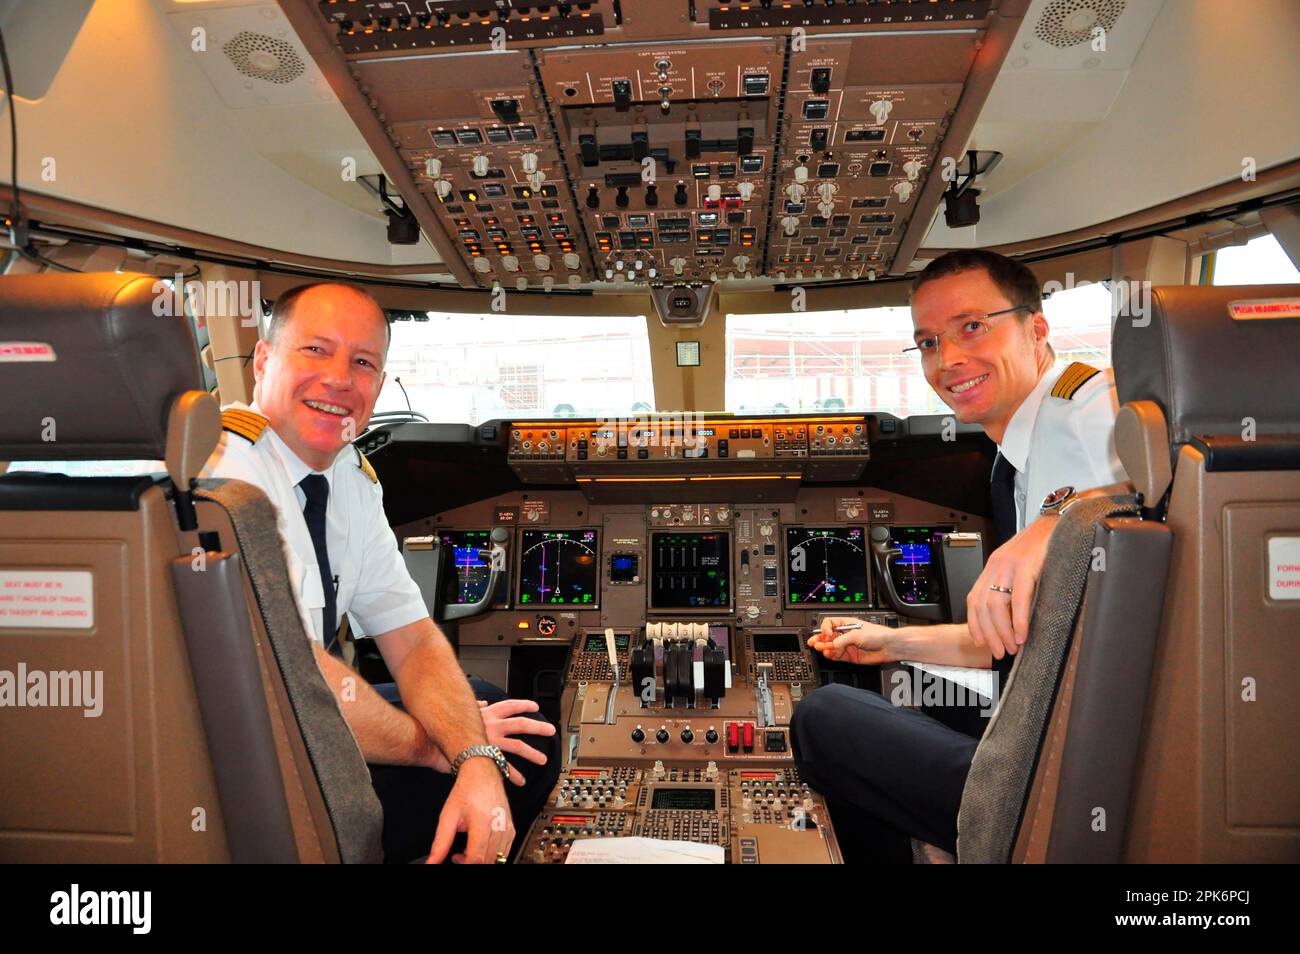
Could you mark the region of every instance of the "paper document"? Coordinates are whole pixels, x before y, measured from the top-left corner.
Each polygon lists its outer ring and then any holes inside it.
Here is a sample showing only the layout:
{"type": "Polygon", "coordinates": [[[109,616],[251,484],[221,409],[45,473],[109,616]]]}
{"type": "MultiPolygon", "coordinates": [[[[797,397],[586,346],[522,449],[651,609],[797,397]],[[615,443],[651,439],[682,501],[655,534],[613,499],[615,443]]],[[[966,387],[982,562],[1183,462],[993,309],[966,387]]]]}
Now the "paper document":
{"type": "Polygon", "coordinates": [[[724,864],[725,859],[722,846],[680,841],[662,840],[642,837],[580,839],[571,844],[565,864],[724,864]]]}
{"type": "Polygon", "coordinates": [[[994,700],[994,671],[989,669],[950,666],[903,660],[904,664],[953,682],[979,694],[990,701],[994,700]]]}

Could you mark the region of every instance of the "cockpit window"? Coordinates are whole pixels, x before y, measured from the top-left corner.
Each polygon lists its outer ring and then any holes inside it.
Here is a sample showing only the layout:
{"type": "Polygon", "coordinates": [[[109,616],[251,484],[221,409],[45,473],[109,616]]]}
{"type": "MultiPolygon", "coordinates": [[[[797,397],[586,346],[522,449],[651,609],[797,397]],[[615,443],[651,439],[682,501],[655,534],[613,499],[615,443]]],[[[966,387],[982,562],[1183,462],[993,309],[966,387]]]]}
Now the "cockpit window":
{"type": "MultiPolygon", "coordinates": [[[[902,353],[914,343],[910,310],[904,306],[853,310],[773,314],[732,314],[727,316],[726,410],[738,413],[794,413],[853,411],[885,411],[901,417],[947,412],[947,408],[926,382],[917,353],[902,353]]],[[[1110,366],[1111,294],[1105,284],[1082,284],[1056,292],[1043,304],[1058,362],[1083,361],[1101,367],[1110,366]]]]}
{"type": "Polygon", "coordinates": [[[1213,285],[1267,284],[1274,283],[1300,283],[1300,272],[1273,235],[1269,234],[1254,239],[1241,246],[1234,246],[1221,249],[1215,255],[1213,275],[1213,285]]]}
{"type": "Polygon", "coordinates": [[[434,422],[477,423],[495,418],[627,415],[655,409],[648,334],[645,316],[536,316],[429,313],[426,320],[398,321],[392,324],[392,341],[386,365],[387,379],[376,406],[376,412],[406,411],[409,407],[434,422]]]}

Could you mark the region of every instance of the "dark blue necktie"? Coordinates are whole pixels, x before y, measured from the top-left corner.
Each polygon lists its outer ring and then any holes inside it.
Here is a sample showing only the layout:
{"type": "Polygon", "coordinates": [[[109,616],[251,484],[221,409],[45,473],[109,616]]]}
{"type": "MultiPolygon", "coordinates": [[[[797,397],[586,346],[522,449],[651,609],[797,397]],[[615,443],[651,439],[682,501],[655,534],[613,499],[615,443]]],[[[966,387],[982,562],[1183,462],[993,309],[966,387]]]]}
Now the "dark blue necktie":
{"type": "Polygon", "coordinates": [[[1017,531],[1017,516],[1014,495],[1014,480],[1017,470],[998,452],[993,467],[990,487],[992,502],[992,513],[995,533],[994,548],[999,547],[1013,537],[1017,531]]]}
{"type": "Polygon", "coordinates": [[[326,516],[329,493],[329,483],[323,475],[309,474],[298,483],[307,498],[303,513],[314,547],[324,593],[325,602],[322,617],[326,651],[333,651],[336,643],[338,626],[335,587],[326,544],[326,516]]]}

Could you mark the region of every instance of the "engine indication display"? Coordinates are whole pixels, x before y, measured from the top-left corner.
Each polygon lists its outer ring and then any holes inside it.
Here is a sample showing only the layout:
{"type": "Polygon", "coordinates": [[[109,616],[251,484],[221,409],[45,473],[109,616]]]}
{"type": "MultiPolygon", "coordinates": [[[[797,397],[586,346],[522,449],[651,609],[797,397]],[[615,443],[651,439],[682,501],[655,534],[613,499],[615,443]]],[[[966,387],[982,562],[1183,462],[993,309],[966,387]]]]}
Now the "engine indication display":
{"type": "Polygon", "coordinates": [[[599,550],[597,530],[525,530],[521,532],[519,606],[573,606],[596,607],[598,603],[599,550]]]}
{"type": "Polygon", "coordinates": [[[651,588],[650,605],[656,609],[686,609],[730,606],[730,581],[729,534],[722,532],[657,532],[652,534],[651,588]]]}
{"type": "Polygon", "coordinates": [[[791,605],[847,606],[867,603],[868,564],[864,529],[860,527],[786,527],[788,600],[791,605]]]}
{"type": "MultiPolygon", "coordinates": [[[[490,530],[442,530],[439,535],[442,546],[448,549],[455,572],[454,579],[449,573],[446,598],[449,603],[462,604],[476,603],[483,598],[488,584],[490,567],[480,553],[491,549],[490,530]]],[[[507,574],[503,573],[499,578],[498,585],[492,603],[499,605],[506,605],[508,589],[507,574]]]]}

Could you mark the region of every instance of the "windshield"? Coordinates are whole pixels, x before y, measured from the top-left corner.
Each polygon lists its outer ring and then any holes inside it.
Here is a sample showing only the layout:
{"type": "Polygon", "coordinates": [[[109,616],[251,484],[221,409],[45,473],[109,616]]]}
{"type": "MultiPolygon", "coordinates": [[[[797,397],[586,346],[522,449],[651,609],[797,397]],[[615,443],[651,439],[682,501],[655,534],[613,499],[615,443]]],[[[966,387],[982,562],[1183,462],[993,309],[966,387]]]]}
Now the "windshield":
{"type": "Polygon", "coordinates": [[[536,316],[429,313],[426,320],[394,321],[386,368],[387,378],[375,412],[405,410],[409,407],[435,422],[480,423],[489,419],[541,416],[621,416],[653,410],[654,398],[648,335],[645,316],[536,316]]]}
{"type": "MultiPolygon", "coordinates": [[[[727,359],[726,410],[737,413],[880,411],[902,416],[947,412],[946,406],[925,381],[917,352],[902,353],[913,344],[910,311],[906,306],[820,312],[727,315],[727,359]]],[[[1104,368],[1110,365],[1111,295],[1102,284],[1082,285],[1055,293],[1043,303],[1059,364],[1079,360],[1104,368]]]]}

